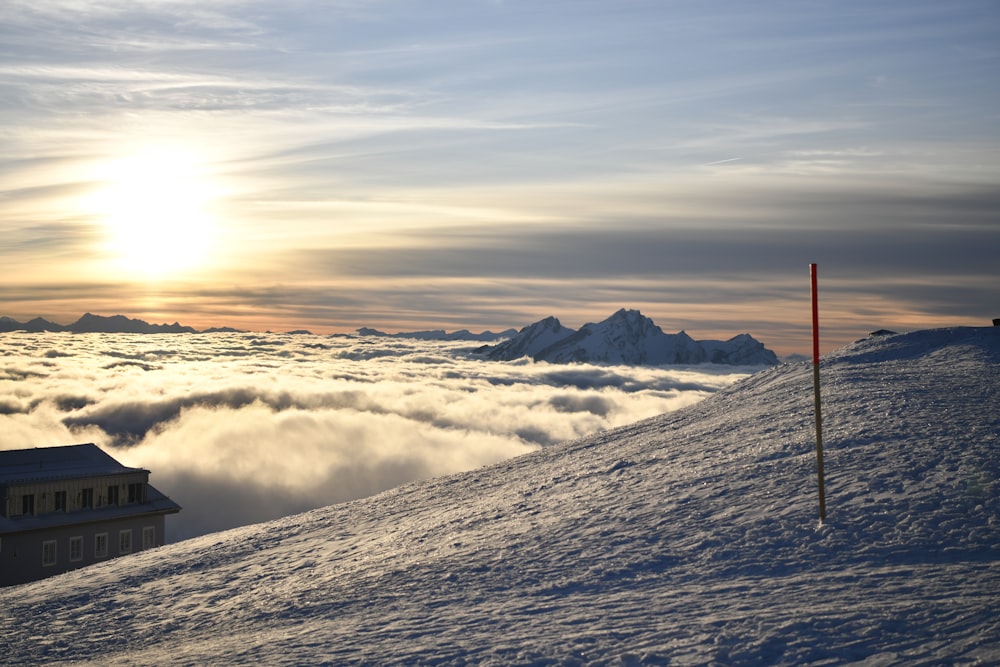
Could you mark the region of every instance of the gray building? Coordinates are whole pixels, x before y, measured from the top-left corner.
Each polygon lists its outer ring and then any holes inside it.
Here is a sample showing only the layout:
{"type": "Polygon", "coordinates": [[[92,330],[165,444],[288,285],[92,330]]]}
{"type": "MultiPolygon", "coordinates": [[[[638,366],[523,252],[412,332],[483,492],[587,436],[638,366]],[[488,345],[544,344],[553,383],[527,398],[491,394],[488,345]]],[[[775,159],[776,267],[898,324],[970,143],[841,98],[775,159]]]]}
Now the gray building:
{"type": "Polygon", "coordinates": [[[0,587],[36,580],[116,557],[162,545],[164,541],[165,516],[179,511],[181,507],[148,484],[150,470],[125,467],[92,443],[67,446],[0,451],[0,587]]]}

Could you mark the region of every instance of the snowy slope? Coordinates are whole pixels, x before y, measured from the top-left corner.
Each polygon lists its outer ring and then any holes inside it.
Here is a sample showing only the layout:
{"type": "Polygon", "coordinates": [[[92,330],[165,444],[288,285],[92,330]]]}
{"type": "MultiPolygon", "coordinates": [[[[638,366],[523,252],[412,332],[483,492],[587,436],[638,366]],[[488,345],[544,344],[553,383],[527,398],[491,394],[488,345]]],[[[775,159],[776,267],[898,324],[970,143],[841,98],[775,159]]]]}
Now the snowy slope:
{"type": "Polygon", "coordinates": [[[408,485],[377,496],[267,523],[205,536],[33,584],[0,590],[0,653],[7,663],[182,664],[733,664],[997,664],[1000,649],[1000,329],[963,328],[866,339],[823,359],[828,522],[816,522],[811,367],[806,363],[768,368],[686,409],[467,473],[408,485]]]}

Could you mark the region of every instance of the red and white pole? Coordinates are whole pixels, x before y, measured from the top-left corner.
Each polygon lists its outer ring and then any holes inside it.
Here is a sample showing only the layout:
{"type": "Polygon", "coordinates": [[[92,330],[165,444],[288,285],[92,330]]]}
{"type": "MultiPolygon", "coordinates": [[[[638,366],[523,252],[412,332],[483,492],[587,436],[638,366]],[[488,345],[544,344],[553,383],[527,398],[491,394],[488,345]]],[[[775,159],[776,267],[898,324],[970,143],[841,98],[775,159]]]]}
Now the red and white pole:
{"type": "Polygon", "coordinates": [[[818,489],[819,497],[819,514],[821,522],[825,521],[826,515],[822,431],[819,367],[820,363],[819,346],[818,319],[817,272],[817,266],[814,262],[810,267],[812,306],[813,360],[814,399],[815,407],[816,442],[818,489]]]}

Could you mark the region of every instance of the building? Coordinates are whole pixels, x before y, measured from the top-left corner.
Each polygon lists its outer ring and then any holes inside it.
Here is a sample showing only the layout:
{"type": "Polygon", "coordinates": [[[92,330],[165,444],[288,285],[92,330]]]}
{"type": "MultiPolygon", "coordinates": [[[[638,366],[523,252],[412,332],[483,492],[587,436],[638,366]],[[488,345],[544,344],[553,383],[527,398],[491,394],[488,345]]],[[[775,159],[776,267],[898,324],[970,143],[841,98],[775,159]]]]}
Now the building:
{"type": "Polygon", "coordinates": [[[0,451],[0,587],[40,579],[120,556],[163,545],[166,515],[178,512],[182,508],[147,483],[151,471],[124,466],[93,444],[0,451]]]}

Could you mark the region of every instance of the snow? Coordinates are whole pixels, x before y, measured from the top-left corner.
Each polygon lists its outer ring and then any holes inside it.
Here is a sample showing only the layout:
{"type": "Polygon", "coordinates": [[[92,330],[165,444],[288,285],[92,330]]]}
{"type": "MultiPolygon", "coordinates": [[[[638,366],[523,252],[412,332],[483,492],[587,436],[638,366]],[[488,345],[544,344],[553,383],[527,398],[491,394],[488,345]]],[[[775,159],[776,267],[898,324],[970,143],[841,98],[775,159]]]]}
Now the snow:
{"type": "Polygon", "coordinates": [[[517,335],[494,346],[484,348],[484,352],[487,357],[494,360],[512,360],[527,356],[534,357],[550,346],[576,333],[576,331],[563,326],[557,318],[550,316],[521,329],[517,335]]]}
{"type": "Polygon", "coordinates": [[[622,308],[601,322],[586,324],[577,331],[563,327],[555,317],[549,317],[524,328],[515,336],[494,346],[486,346],[478,351],[490,359],[511,361],[527,355],[535,360],[556,363],[586,363],[640,365],[666,365],[711,363],[737,365],[773,365],[778,363],[777,356],[748,334],[740,334],[726,341],[696,341],[683,331],[676,334],[666,334],[654,322],[637,311],[622,308]]]}
{"type": "Polygon", "coordinates": [[[817,522],[811,366],[808,362],[769,367],[688,408],[460,474],[409,484],[372,497],[186,541],[43,581],[0,591],[0,653],[7,664],[522,664],[793,665],[998,664],[1000,654],[1000,328],[957,328],[864,339],[822,359],[828,521],[817,522]]]}

